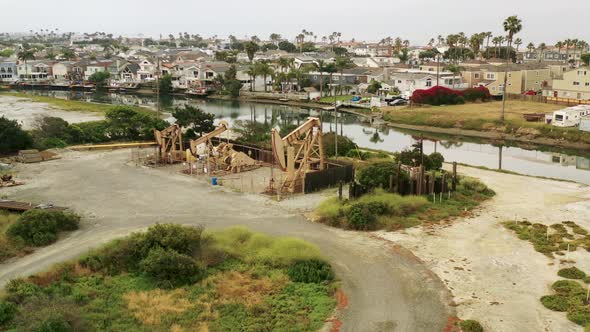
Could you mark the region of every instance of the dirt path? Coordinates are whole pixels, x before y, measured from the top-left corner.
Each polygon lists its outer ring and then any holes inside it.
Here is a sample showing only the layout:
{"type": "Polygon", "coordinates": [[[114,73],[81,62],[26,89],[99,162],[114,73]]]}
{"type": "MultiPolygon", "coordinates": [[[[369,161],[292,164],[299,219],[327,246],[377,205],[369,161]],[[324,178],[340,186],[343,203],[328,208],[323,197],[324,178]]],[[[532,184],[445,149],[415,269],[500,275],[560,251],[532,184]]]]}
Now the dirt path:
{"type": "MultiPolygon", "coordinates": [[[[500,223],[517,218],[547,224],[571,220],[590,230],[590,188],[575,184],[500,173],[465,167],[460,167],[459,171],[481,179],[497,192],[497,196],[485,204],[475,216],[434,228],[414,228],[401,233],[378,232],[379,236],[409,249],[425,262],[427,266],[441,278],[453,293],[459,316],[464,319],[471,318],[481,321],[487,331],[582,331],[580,327],[568,321],[565,314],[547,310],[541,304],[538,298],[551,293],[550,285],[559,278],[556,273],[562,266],[534,250],[529,243],[518,239],[513,233],[505,229],[500,223]]],[[[568,257],[576,261],[576,266],[590,272],[590,253],[581,249],[568,257]]]]}
{"type": "Polygon", "coordinates": [[[12,279],[42,270],[56,263],[73,258],[93,247],[156,223],[171,222],[186,224],[201,224],[208,228],[218,228],[236,225],[244,225],[254,230],[276,235],[296,236],[316,244],[331,261],[349,299],[349,307],[343,311],[343,331],[442,331],[449,316],[454,315],[454,309],[449,306],[449,294],[443,283],[406,250],[392,246],[389,242],[373,238],[368,234],[343,231],[308,222],[298,213],[255,196],[219,191],[185,176],[158,170],[139,168],[126,164],[131,155],[127,149],[114,152],[81,152],[63,153],[63,159],[39,164],[19,165],[19,176],[29,184],[13,188],[8,192],[11,198],[69,206],[86,217],[82,229],[55,244],[39,250],[31,255],[0,265],[0,286],[12,279]]]}

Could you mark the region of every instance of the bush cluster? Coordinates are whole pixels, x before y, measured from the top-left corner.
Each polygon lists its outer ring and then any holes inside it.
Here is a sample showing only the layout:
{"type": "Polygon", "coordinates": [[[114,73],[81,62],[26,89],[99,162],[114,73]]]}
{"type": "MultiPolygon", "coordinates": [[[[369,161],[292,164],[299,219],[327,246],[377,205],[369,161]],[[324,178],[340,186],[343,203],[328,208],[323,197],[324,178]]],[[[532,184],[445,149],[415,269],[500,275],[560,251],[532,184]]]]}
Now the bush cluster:
{"type": "Polygon", "coordinates": [[[332,281],[334,278],[334,274],[330,265],[325,261],[318,259],[310,259],[295,262],[292,266],[290,266],[287,272],[291,280],[295,282],[312,283],[322,283],[328,281],[332,281]]]}
{"type": "Polygon", "coordinates": [[[399,152],[394,153],[395,159],[405,165],[412,166],[418,166],[422,165],[422,159],[425,170],[439,170],[442,168],[444,161],[444,156],[438,152],[434,152],[429,155],[427,153],[422,156],[419,149],[406,149],[399,152]]]}
{"type": "Polygon", "coordinates": [[[440,105],[450,105],[463,104],[467,101],[473,102],[478,101],[487,101],[491,99],[491,95],[486,87],[470,88],[464,91],[455,90],[440,86],[436,86],[429,89],[419,89],[415,91],[410,98],[413,103],[439,106],[440,105]]]}
{"type": "Polygon", "coordinates": [[[2,116],[0,119],[0,153],[5,153],[16,152],[16,151],[29,148],[32,144],[32,139],[28,132],[22,129],[21,125],[15,120],[10,120],[2,116]]]}
{"type": "Polygon", "coordinates": [[[31,133],[35,147],[41,150],[52,148],[62,148],[69,144],[94,143],[101,143],[110,141],[125,140],[149,140],[153,139],[153,128],[162,129],[168,126],[167,122],[147,113],[139,112],[128,106],[115,106],[106,113],[105,120],[71,124],[61,118],[53,117],[44,117],[38,120],[35,126],[31,133]]]}
{"type": "Polygon", "coordinates": [[[575,267],[561,269],[558,271],[558,275],[564,278],[571,279],[583,279],[586,277],[586,273],[574,266],[575,267]]]}
{"type": "Polygon", "coordinates": [[[134,234],[128,238],[116,242],[98,251],[93,252],[82,259],[80,264],[94,271],[99,271],[113,275],[123,272],[130,272],[143,273],[157,281],[164,287],[173,286],[193,282],[201,278],[204,267],[200,260],[200,251],[203,228],[194,228],[171,224],[158,224],[149,228],[147,232],[134,234]]]}
{"type": "Polygon", "coordinates": [[[7,236],[24,241],[25,244],[33,246],[42,246],[50,244],[56,241],[60,231],[72,231],[78,229],[79,225],[80,217],[72,213],[60,211],[38,209],[34,209],[23,213],[21,217],[7,229],[7,236]]]}
{"type": "Polygon", "coordinates": [[[540,302],[547,308],[554,311],[567,312],[567,318],[578,325],[585,326],[590,324],[590,309],[585,301],[586,297],[586,289],[581,284],[576,281],[570,280],[561,280],[554,283],[552,287],[556,294],[541,297],[540,302]]]}
{"type": "Polygon", "coordinates": [[[478,321],[472,320],[464,320],[459,323],[459,327],[460,326],[462,331],[465,332],[483,332],[484,330],[482,326],[478,321]]]}
{"type": "MultiPolygon", "coordinates": [[[[397,164],[393,161],[379,161],[371,163],[361,166],[358,170],[357,175],[357,179],[361,185],[366,186],[370,188],[389,188],[390,178],[391,175],[396,174],[397,170],[397,164]]],[[[406,172],[402,171],[402,175],[403,179],[409,180],[409,176],[406,172]]]]}
{"type": "Polygon", "coordinates": [[[336,226],[344,220],[344,227],[357,230],[373,230],[380,227],[379,216],[398,217],[407,217],[414,213],[429,203],[425,198],[416,196],[401,196],[397,194],[387,193],[381,190],[378,190],[373,193],[365,195],[358,199],[353,201],[339,201],[336,197],[321,203],[317,211],[322,221],[336,226]]]}

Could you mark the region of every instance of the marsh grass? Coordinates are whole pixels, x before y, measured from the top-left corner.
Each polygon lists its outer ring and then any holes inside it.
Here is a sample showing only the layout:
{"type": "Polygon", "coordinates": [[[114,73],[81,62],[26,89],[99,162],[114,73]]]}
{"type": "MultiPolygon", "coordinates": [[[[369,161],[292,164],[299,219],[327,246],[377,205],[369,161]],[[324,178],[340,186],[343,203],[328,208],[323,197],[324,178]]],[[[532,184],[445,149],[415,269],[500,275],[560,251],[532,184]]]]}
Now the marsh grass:
{"type": "Polygon", "coordinates": [[[580,248],[590,251],[590,236],[585,229],[571,221],[566,221],[559,224],[554,224],[549,226],[537,223],[532,223],[528,221],[507,221],[503,223],[506,228],[515,232],[519,239],[528,241],[533,245],[535,250],[544,254],[552,258],[556,255],[563,256],[569,247],[570,251],[574,251],[580,248]]]}

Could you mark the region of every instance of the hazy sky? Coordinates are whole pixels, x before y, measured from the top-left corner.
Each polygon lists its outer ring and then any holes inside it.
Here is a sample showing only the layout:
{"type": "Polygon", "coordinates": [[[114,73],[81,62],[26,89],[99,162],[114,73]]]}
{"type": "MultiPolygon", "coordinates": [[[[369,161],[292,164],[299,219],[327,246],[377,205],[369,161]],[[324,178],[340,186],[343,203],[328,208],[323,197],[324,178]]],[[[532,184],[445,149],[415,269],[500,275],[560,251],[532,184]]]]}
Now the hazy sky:
{"type": "Polygon", "coordinates": [[[377,41],[386,36],[401,37],[414,43],[426,44],[430,38],[462,31],[468,34],[484,31],[501,32],[501,23],[505,17],[516,14],[523,20],[524,28],[520,36],[525,41],[553,43],[568,37],[590,41],[590,30],[588,24],[590,9],[590,0],[563,0],[558,2],[543,0],[499,0],[491,2],[478,0],[374,0],[370,1],[298,0],[289,1],[265,0],[141,0],[21,0],[15,1],[1,0],[0,32],[18,32],[48,28],[57,28],[61,31],[92,32],[103,31],[108,33],[130,35],[144,34],[156,37],[161,33],[165,35],[186,31],[193,34],[226,36],[232,34],[241,37],[254,34],[264,39],[273,31],[291,39],[303,29],[312,31],[321,37],[335,31],[342,32],[344,40],[354,37],[358,40],[377,41]]]}

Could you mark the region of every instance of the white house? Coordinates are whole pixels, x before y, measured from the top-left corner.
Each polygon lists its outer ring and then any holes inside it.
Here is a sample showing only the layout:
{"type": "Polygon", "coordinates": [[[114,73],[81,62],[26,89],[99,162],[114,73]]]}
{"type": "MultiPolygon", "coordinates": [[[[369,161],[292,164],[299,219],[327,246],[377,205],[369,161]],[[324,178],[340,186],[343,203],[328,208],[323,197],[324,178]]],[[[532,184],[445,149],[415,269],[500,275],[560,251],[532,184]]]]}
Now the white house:
{"type": "Polygon", "coordinates": [[[586,116],[581,118],[579,129],[582,131],[590,132],[590,116],[586,116]]]}
{"type": "MultiPolygon", "coordinates": [[[[415,90],[422,89],[428,89],[437,86],[437,76],[435,73],[415,71],[406,71],[404,72],[391,72],[389,81],[386,82],[388,86],[397,88],[405,98],[409,98],[415,90]]],[[[467,85],[462,82],[462,78],[458,75],[454,76],[450,73],[440,73],[438,77],[438,85],[448,88],[455,89],[465,89],[467,85]]]]}
{"type": "Polygon", "coordinates": [[[12,61],[0,61],[0,82],[12,82],[17,80],[17,67],[16,62],[12,61]]]}
{"type": "Polygon", "coordinates": [[[590,105],[580,105],[571,107],[561,110],[553,112],[551,122],[554,126],[563,127],[572,127],[577,126],[581,124],[581,119],[586,116],[590,115],[590,105]]]}

